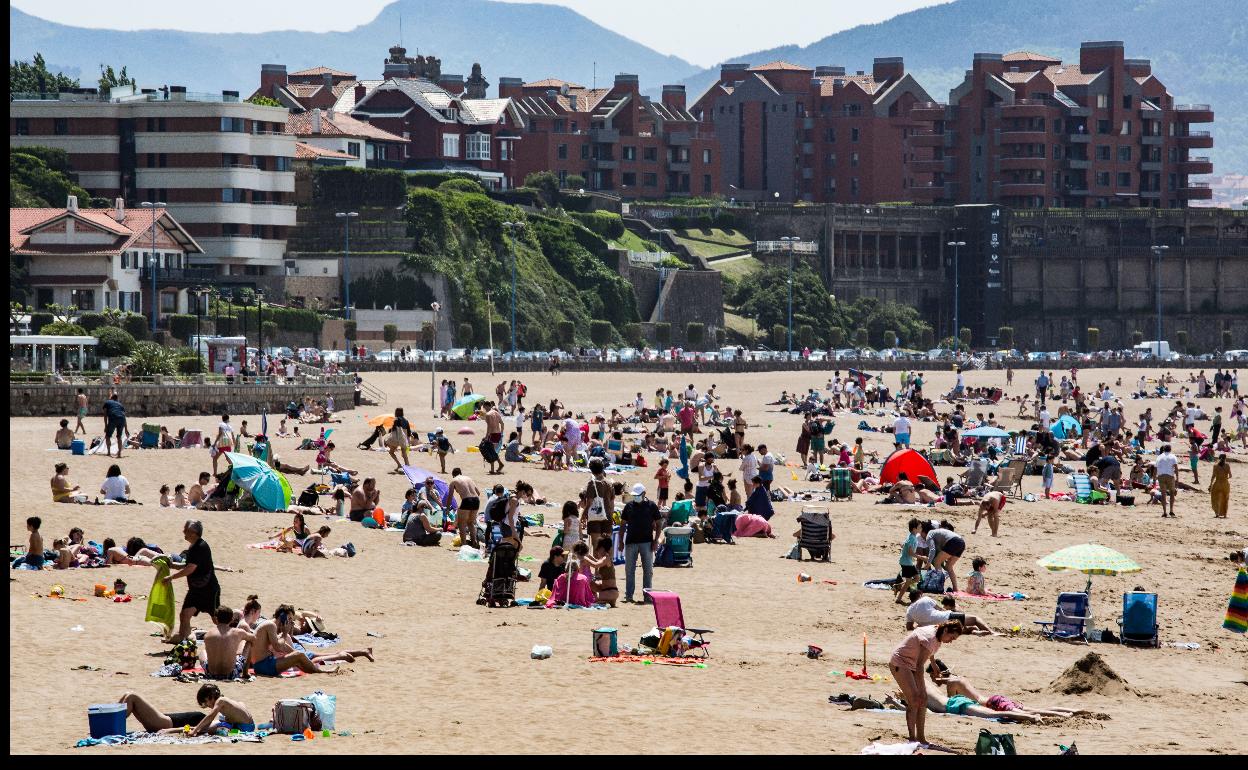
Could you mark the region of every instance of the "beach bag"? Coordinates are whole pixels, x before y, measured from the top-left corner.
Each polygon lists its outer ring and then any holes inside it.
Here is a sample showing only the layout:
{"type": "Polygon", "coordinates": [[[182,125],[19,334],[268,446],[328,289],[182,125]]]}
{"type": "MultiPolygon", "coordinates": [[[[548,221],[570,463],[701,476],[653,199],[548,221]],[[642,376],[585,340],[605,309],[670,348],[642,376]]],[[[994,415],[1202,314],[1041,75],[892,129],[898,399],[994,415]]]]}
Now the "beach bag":
{"type": "Polygon", "coordinates": [[[273,708],[272,715],[273,731],[280,734],[300,734],[309,729],[316,731],[322,730],[321,719],[313,703],[305,699],[284,699],[276,702],[273,708]]]}
{"type": "Polygon", "coordinates": [[[327,694],[319,690],[304,698],[313,705],[321,721],[322,729],[329,730],[335,730],[336,696],[327,694]]]}
{"type": "Polygon", "coordinates": [[[396,426],[391,428],[384,440],[384,446],[388,449],[396,449],[403,446],[405,438],[403,434],[402,429],[396,426]]]}
{"type": "Polygon", "coordinates": [[[1016,755],[1014,740],[1012,734],[995,734],[986,729],[981,729],[976,744],[975,755],[1016,755]]]}
{"type": "Polygon", "coordinates": [[[316,484],[312,484],[300,493],[297,501],[299,505],[309,507],[318,505],[319,499],[319,495],[316,484]]]}
{"type": "Polygon", "coordinates": [[[919,585],[919,589],[925,593],[943,594],[945,591],[945,582],[947,578],[947,573],[943,570],[929,570],[923,577],[919,585]]]}
{"type": "Polygon", "coordinates": [[[495,445],[486,438],[479,443],[478,448],[480,453],[485,461],[490,464],[498,462],[498,455],[495,445]]]}
{"type": "Polygon", "coordinates": [[[605,505],[605,501],[598,493],[598,486],[599,482],[595,479],[594,484],[595,496],[591,501],[587,511],[587,519],[590,521],[601,521],[606,519],[605,505]]]}

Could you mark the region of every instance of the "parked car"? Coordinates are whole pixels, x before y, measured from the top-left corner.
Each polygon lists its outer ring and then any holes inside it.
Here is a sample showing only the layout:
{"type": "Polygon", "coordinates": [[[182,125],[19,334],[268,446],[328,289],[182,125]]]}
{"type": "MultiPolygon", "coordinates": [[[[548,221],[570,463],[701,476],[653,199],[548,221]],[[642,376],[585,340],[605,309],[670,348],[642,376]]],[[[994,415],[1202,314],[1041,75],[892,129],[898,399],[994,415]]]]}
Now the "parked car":
{"type": "Polygon", "coordinates": [[[444,360],[450,362],[467,360],[468,352],[465,348],[452,348],[444,352],[444,360]]]}
{"type": "Polygon", "coordinates": [[[639,356],[639,352],[636,348],[626,347],[627,348],[622,348],[616,352],[619,361],[625,363],[631,362],[637,360],[639,356]]]}
{"type": "Polygon", "coordinates": [[[390,349],[385,349],[377,352],[373,357],[376,361],[389,363],[395,361],[397,357],[394,351],[390,349]]]}
{"type": "Polygon", "coordinates": [[[827,351],[821,350],[813,350],[809,355],[808,360],[814,362],[823,362],[827,360],[827,351]]]}
{"type": "Polygon", "coordinates": [[[1223,356],[1224,360],[1230,362],[1248,362],[1248,350],[1240,350],[1226,350],[1223,356]]]}

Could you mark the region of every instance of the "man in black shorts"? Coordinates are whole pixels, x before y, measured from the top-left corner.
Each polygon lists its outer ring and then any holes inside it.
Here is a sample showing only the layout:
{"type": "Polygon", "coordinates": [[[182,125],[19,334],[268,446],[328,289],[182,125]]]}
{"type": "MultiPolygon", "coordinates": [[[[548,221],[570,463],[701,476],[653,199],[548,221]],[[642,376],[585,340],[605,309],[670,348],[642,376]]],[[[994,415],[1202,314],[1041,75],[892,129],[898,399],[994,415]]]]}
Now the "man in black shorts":
{"type": "Polygon", "coordinates": [[[180,642],[188,638],[193,632],[190,625],[191,618],[201,612],[211,615],[220,604],[220,587],[216,577],[210,547],[202,537],[203,525],[199,520],[189,520],[184,523],[184,536],[190,546],[184,553],[186,566],[165,578],[165,582],[169,583],[178,578],[187,577],[188,590],[180,614],[178,631],[169,641],[180,642]]]}
{"type": "Polygon", "coordinates": [[[476,529],[477,514],[480,509],[480,492],[472,479],[462,473],[461,469],[457,467],[452,470],[452,477],[443,507],[449,510],[457,493],[460,499],[457,511],[456,526],[462,544],[468,544],[475,548],[479,546],[476,529]]]}
{"type": "Polygon", "coordinates": [[[116,457],[120,459],[127,431],[126,416],[123,405],[119,401],[118,393],[113,392],[107,400],[102,403],[105,420],[105,432],[106,456],[111,454],[112,435],[116,434],[118,447],[116,457]]]}

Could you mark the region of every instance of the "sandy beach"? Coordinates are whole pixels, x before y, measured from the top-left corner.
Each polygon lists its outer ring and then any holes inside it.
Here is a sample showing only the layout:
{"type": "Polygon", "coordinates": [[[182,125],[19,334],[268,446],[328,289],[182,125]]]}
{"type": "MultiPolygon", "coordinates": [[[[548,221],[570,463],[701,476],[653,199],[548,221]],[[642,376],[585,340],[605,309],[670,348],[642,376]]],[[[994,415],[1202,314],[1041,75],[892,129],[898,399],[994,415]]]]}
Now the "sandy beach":
{"type": "MultiPolygon", "coordinates": [[[[448,535],[437,548],[403,547],[400,535],[331,519],[330,546],[354,542],[356,558],[313,559],[248,548],[291,522],[288,513],[194,512],[158,508],[159,486],[187,483],[212,466],[206,450],[129,450],[119,463],[142,507],[54,505],[47,489],[55,461],[68,461],[72,480],[94,494],[113,459],[52,451],[54,418],[10,419],[10,545],[26,543],[26,517],[40,515],[47,545],[79,525],[90,539],[141,537],[170,551],[182,551],[181,525],[186,518],[201,518],[220,574],[223,604],[236,608],[256,592],[268,617],[280,602],[317,611],[348,648],[373,646],[378,662],[356,661],[340,673],[220,685],[265,722],[276,700],[323,690],[337,696],[337,727],[354,735],[297,743],[276,735],[262,744],[89,748],[80,753],[544,753],[586,743],[594,753],[857,753],[871,741],[898,742],[906,738],[905,713],[847,712],[827,699],[842,692],[882,697],[897,688],[892,681],[849,681],[843,672],[862,667],[862,636],[868,636],[868,671],[886,676],[888,655],[904,634],[904,611],[887,591],[867,590],[863,581],[894,576],[910,516],[948,518],[968,539],[959,575],[968,573],[973,555],[989,559],[988,590],[1028,595],[1025,601],[962,600],[960,608],[1017,635],[999,638],[962,637],[938,656],[983,692],[1002,693],[1026,705],[1085,708],[1108,716],[1034,726],[1005,725],[967,717],[928,715],[928,740],[971,754],[980,728],[1013,734],[1020,754],[1053,754],[1075,741],[1082,753],[1243,753],[1243,714],[1248,713],[1248,639],[1220,628],[1236,574],[1226,556],[1248,538],[1248,453],[1234,455],[1230,518],[1214,520],[1206,492],[1179,492],[1176,519],[1161,519],[1159,506],[1109,507],[1010,499],[999,538],[970,533],[976,508],[883,506],[874,494],[829,504],[836,536],[830,564],[786,561],[800,502],[776,504],[775,538],[695,546],[692,569],[656,569],[655,587],[679,592],[688,624],[716,629],[705,668],[590,662],[592,629],[617,627],[621,644],[633,644],[655,624],[652,606],[627,604],[608,611],[488,609],[475,605],[485,565],[458,561],[448,535]],[[1084,587],[1085,575],[1044,571],[1035,561],[1062,547],[1095,541],[1133,557],[1144,569],[1135,575],[1093,578],[1095,625],[1116,630],[1122,593],[1139,584],[1159,594],[1160,650],[1052,642],[1035,635],[1033,620],[1052,620],[1057,593],[1084,587]],[[1050,683],[1091,650],[1131,686],[1075,695],[1051,691],[1050,683]],[[530,659],[535,643],[554,647],[550,660],[530,659]],[[807,644],[825,650],[819,661],[805,657],[807,644]],[[1199,649],[1167,647],[1172,642],[1199,644],[1199,649]]],[[[140,566],[10,573],[10,753],[60,753],[88,735],[86,707],[135,691],[166,711],[194,710],[196,685],[151,677],[168,649],[143,620],[145,601],[120,604],[92,596],[92,585],[124,578],[133,594],[147,594],[154,571],[140,566]],[[42,599],[57,582],[80,601],[42,599]]],[[[566,373],[527,375],[528,404],[555,399],[588,414],[629,404],[639,390],[650,403],[656,388],[715,387],[721,403],[743,409],[751,425],[746,438],[793,458],[801,419],[766,405],[781,393],[823,387],[830,372],[735,375],[566,373]]],[[[390,396],[386,404],[345,412],[335,434],[338,462],[377,477],[385,510],[398,510],[407,484],[383,451],[360,451],[368,417],[403,407],[417,432],[446,425],[458,452],[449,459],[483,486],[527,480],[555,506],[540,508],[549,523],[589,476],[508,464],[502,476],[487,476],[480,455],[465,450],[482,438],[483,423],[471,422],[473,437],[431,417],[429,373],[365,375],[390,396]]],[[[860,419],[881,427],[893,419],[840,413],[833,437],[889,454],[892,435],[856,431],[860,419]]],[[[971,414],[992,411],[1008,430],[1028,427],[1009,398],[1031,392],[1035,370],[1021,370],[999,406],[966,407],[971,414]]],[[[1137,369],[1080,370],[1083,386],[1122,379],[1125,394],[1140,376],[1137,369]]],[[[526,538],[524,566],[536,572],[555,532],[547,528],[526,538]]],[[[165,417],[162,425],[214,432],[217,418],[165,417]]],[[[287,464],[315,463],[288,438],[273,443],[287,464]]],[[[1158,414],[1171,400],[1124,401],[1129,425],[1149,405],[1158,414]]],[[[970,372],[967,386],[1005,385],[1004,371],[970,372]]],[[[928,394],[949,391],[955,376],[928,369],[928,394]]],[[[611,479],[645,483],[653,496],[656,454],[650,467],[611,479]]],[[[502,373],[469,375],[477,391],[491,396],[502,373]]],[[[801,490],[819,488],[778,468],[777,482],[801,490]]],[[[936,424],[915,423],[914,444],[930,442],[936,424]]],[[[1207,413],[1220,402],[1228,428],[1232,401],[1198,400],[1207,413]]],[[[93,403],[88,435],[103,434],[99,406],[93,403]]],[[[437,471],[436,456],[416,453],[412,464],[437,471]]],[[[1040,494],[1040,476],[1026,476],[1024,490],[1040,494]]],[[[296,492],[318,477],[289,477],[296,492]]],[[[734,460],[719,463],[726,476],[739,476],[734,460]]],[[[1201,464],[1201,490],[1208,485],[1209,464],[1201,464]]],[[[884,381],[895,389],[899,374],[887,372],[884,381]]],[[[1183,446],[1181,479],[1190,482],[1183,446]]],[[[537,577],[518,594],[533,596],[537,577]]]]}

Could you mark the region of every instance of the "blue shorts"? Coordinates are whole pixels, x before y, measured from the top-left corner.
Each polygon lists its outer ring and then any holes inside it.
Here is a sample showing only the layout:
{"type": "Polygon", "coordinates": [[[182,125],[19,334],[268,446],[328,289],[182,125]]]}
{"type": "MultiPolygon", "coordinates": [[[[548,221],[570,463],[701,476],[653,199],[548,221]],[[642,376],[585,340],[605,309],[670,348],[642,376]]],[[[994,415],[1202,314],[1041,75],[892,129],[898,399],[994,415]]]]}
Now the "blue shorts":
{"type": "Polygon", "coordinates": [[[270,655],[265,658],[257,661],[252,664],[253,669],[257,675],[272,677],[278,677],[280,674],[276,667],[277,663],[275,656],[270,655]]]}
{"type": "Polygon", "coordinates": [[[910,439],[910,433],[901,433],[896,435],[896,443],[905,445],[909,447],[910,439]]]}

